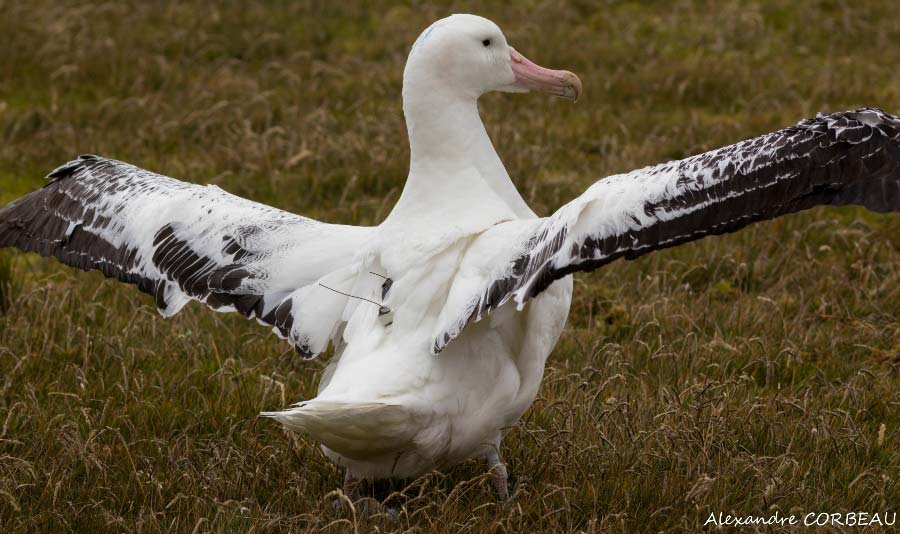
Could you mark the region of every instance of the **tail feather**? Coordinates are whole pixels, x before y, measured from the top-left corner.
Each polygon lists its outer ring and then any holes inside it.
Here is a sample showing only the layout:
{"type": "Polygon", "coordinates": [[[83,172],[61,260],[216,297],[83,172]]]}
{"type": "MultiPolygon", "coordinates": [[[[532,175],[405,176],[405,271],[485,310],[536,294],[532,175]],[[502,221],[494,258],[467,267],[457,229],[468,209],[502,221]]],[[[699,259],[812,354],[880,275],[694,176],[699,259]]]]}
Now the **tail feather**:
{"type": "Polygon", "coordinates": [[[330,449],[348,458],[361,461],[386,455],[398,453],[412,446],[417,430],[422,428],[419,416],[401,406],[381,403],[362,403],[323,401],[313,399],[286,410],[273,412],[261,412],[262,416],[273,418],[286,428],[306,434],[330,449]]]}

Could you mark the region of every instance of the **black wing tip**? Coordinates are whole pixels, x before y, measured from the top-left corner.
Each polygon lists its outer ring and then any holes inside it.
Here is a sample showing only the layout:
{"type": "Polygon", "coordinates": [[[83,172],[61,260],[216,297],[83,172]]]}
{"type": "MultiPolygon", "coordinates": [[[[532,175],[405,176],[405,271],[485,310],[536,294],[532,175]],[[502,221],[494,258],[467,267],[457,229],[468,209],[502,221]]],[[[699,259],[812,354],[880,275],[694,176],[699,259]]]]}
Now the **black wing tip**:
{"type": "Polygon", "coordinates": [[[900,118],[896,115],[889,113],[878,107],[864,107],[856,109],[829,113],[819,112],[813,120],[830,122],[834,121],[838,121],[842,119],[855,121],[872,127],[885,126],[889,126],[895,128],[900,128],[900,118]]]}
{"type": "Polygon", "coordinates": [[[815,118],[802,120],[796,126],[801,129],[807,129],[821,133],[826,134],[830,141],[846,142],[853,145],[869,141],[874,133],[876,137],[885,138],[896,145],[900,139],[900,117],[886,112],[880,108],[872,107],[865,107],[852,110],[828,113],[821,112],[816,114],[815,118]]]}
{"type": "Polygon", "coordinates": [[[893,120],[900,120],[900,118],[877,107],[868,106],[849,110],[832,112],[819,112],[816,114],[816,118],[834,117],[841,116],[855,117],[862,115],[875,115],[882,119],[893,120]]]}
{"type": "Polygon", "coordinates": [[[73,176],[81,170],[95,165],[100,162],[105,161],[105,158],[91,154],[82,154],[76,159],[68,162],[58,167],[49,173],[46,177],[47,180],[55,181],[73,176]]]}

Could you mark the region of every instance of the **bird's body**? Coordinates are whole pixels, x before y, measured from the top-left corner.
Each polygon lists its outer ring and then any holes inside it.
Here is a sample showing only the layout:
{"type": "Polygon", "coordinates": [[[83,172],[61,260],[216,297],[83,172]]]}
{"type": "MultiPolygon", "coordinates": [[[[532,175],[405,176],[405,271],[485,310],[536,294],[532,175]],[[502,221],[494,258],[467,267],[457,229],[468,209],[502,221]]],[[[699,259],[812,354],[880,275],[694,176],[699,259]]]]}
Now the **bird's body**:
{"type": "Polygon", "coordinates": [[[506,496],[506,471],[498,455],[501,440],[536,398],[546,361],[562,332],[572,298],[572,272],[593,270],[619,258],[633,259],[646,253],[820,205],[860,205],[879,212],[900,211],[900,119],[874,108],[823,115],[778,131],[700,155],[603,179],[548,217],[538,218],[518,193],[486,133],[477,109],[478,96],[490,91],[540,91],[576,99],[582,87],[573,73],[539,68],[509,46],[497,26],[481,17],[458,15],[436,22],[415,41],[404,75],[403,98],[410,143],[410,172],[397,205],[381,225],[364,228],[327,224],[235,197],[217,188],[187,184],[113,160],[86,155],[51,172],[48,186],[0,208],[0,244],[51,256],[80,269],[96,269],[151,294],[163,315],[172,315],[191,299],[219,310],[236,312],[270,326],[305,358],[315,357],[333,344],[336,351],[315,397],[284,410],[265,414],[318,440],[328,456],[347,468],[348,479],[413,476],[475,456],[484,457],[492,467],[498,493],[506,496]]]}
{"type": "MultiPolygon", "coordinates": [[[[488,232],[460,238],[443,250],[423,258],[394,280],[384,302],[394,310],[389,327],[379,320],[378,307],[360,303],[351,314],[344,337],[346,343],[329,366],[316,397],[286,411],[270,414],[290,428],[306,433],[324,445],[327,454],[358,477],[374,478],[414,476],[498,449],[503,434],[518,421],[537,395],[546,360],[562,331],[569,309],[572,287],[571,276],[559,281],[519,312],[511,302],[484,321],[471,326],[438,357],[429,350],[442,309],[455,285],[484,269],[491,251],[505,245],[488,232]]],[[[371,262],[358,275],[370,281],[368,292],[362,283],[355,288],[368,299],[379,299],[383,280],[371,274],[371,262]]]]}
{"type": "Polygon", "coordinates": [[[408,477],[451,465],[470,457],[485,456],[490,450],[499,448],[502,435],[512,427],[534,400],[543,375],[544,363],[562,331],[571,297],[571,282],[567,280],[556,284],[520,314],[511,305],[500,311],[497,317],[469,330],[440,357],[436,357],[409,338],[394,336],[377,327],[368,332],[364,341],[348,346],[335,364],[333,373],[315,398],[276,416],[291,428],[303,431],[323,443],[328,456],[349,469],[355,476],[369,478],[408,477]]]}
{"type": "MultiPolygon", "coordinates": [[[[306,433],[322,443],[327,454],[359,478],[410,477],[499,449],[502,434],[515,424],[536,396],[546,360],[561,333],[571,303],[571,279],[562,280],[520,313],[510,304],[483,323],[475,324],[438,358],[430,350],[456,298],[466,298],[490,273],[495,257],[515,244],[503,223],[517,221],[537,223],[537,217],[520,196],[487,135],[477,108],[478,94],[449,90],[430,64],[418,64],[429,59],[422,49],[433,44],[419,39],[405,71],[403,97],[411,150],[410,172],[400,199],[388,218],[373,231],[370,245],[362,249],[355,282],[344,287],[352,294],[382,303],[393,311],[390,326],[379,320],[377,307],[358,302],[348,314],[343,347],[315,398],[286,411],[270,414],[287,426],[306,433]],[[391,289],[382,292],[383,278],[390,273],[391,289]]],[[[496,39],[500,30],[486,25],[483,30],[496,39]]]]}

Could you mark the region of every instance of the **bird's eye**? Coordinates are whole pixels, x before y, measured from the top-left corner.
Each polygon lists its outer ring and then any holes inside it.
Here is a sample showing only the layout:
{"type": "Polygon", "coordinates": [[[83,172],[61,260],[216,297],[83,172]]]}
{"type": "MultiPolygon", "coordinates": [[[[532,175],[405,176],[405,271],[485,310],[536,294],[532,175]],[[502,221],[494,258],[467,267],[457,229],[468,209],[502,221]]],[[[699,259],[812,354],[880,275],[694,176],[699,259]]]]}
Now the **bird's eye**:
{"type": "Polygon", "coordinates": [[[490,46],[492,41],[490,40],[492,39],[484,39],[482,42],[483,46],[486,47],[490,46]]]}

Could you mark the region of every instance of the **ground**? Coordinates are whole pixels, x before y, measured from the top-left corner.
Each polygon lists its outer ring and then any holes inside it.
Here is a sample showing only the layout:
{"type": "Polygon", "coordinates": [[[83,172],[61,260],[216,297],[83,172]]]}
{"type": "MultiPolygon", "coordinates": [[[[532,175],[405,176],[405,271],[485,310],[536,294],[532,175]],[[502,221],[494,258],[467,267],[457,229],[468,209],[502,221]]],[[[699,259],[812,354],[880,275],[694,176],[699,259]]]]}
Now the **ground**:
{"type": "MultiPolygon", "coordinates": [[[[468,10],[495,19],[516,47],[540,64],[579,73],[586,91],[577,104],[538,95],[488,95],[480,105],[489,131],[518,188],[539,213],[548,214],[603,176],[704,151],[791,124],[818,112],[873,106],[900,113],[900,24],[892,1],[620,2],[415,3],[412,7],[381,2],[251,2],[216,5],[127,1],[87,4],[40,0],[0,3],[0,205],[39,187],[48,170],[80,153],[98,153],[334,223],[375,224],[385,216],[403,188],[408,156],[399,94],[404,57],[417,34],[435,18],[468,10]]],[[[515,491],[509,504],[496,504],[476,462],[396,487],[410,496],[397,521],[375,518],[359,530],[501,532],[698,531],[714,512],[750,515],[896,511],[900,498],[900,215],[876,216],[859,209],[819,209],[576,276],[575,300],[565,334],[549,361],[539,398],[503,444],[515,491]]],[[[347,531],[353,520],[334,513],[326,494],[340,486],[341,475],[310,440],[286,433],[257,414],[313,395],[324,364],[300,362],[283,342],[255,323],[193,305],[171,320],[158,317],[150,298],[130,287],[29,255],[0,250],[0,530],[7,532],[122,532],[347,531]]]]}

